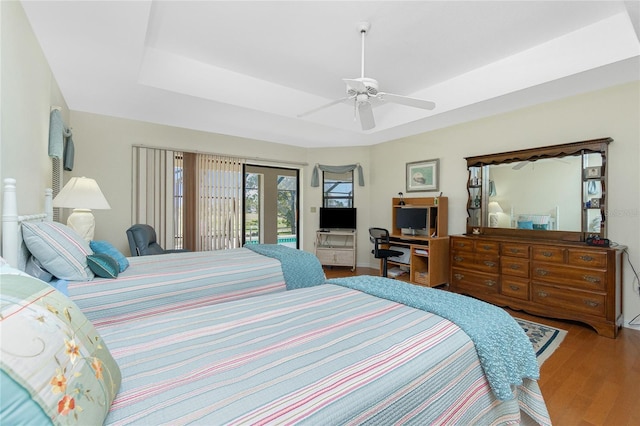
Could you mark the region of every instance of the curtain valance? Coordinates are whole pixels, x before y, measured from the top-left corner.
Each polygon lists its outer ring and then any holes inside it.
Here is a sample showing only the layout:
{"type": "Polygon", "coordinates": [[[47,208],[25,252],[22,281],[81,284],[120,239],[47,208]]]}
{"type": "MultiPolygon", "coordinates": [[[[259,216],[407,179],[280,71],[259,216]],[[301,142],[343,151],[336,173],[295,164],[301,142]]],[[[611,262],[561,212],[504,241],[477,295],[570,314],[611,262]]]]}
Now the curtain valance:
{"type": "Polygon", "coordinates": [[[319,187],[319,174],[318,169],[327,172],[340,174],[341,173],[345,173],[358,169],[358,180],[359,186],[364,186],[364,180],[362,168],[358,162],[357,164],[338,166],[331,166],[327,165],[315,164],[312,175],[311,182],[312,187],[319,187]]]}

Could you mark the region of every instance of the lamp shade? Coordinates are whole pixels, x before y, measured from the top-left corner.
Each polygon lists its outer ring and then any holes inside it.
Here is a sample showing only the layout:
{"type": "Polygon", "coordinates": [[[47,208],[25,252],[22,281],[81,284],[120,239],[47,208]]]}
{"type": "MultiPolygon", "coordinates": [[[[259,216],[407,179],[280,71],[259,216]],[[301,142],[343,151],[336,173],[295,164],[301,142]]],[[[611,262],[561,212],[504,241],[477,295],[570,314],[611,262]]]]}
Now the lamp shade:
{"type": "Polygon", "coordinates": [[[110,209],[110,206],[100,189],[97,183],[94,179],[83,177],[72,177],[60,192],[53,200],[53,207],[88,209],[110,209]]]}
{"type": "Polygon", "coordinates": [[[502,213],[503,211],[502,207],[500,206],[498,202],[494,201],[490,201],[488,205],[488,209],[489,213],[502,213]]]}

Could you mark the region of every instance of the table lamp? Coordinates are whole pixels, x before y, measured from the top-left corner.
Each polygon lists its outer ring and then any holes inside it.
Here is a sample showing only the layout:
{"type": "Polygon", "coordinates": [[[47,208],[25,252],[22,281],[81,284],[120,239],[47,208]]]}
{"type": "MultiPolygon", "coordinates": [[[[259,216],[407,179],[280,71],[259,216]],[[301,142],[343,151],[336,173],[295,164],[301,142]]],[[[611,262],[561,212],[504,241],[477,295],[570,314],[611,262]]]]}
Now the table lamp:
{"type": "Polygon", "coordinates": [[[500,205],[497,201],[490,201],[488,205],[488,212],[491,213],[495,214],[496,213],[502,213],[503,211],[502,207],[500,205]]]}
{"type": "Polygon", "coordinates": [[[67,225],[78,233],[83,238],[87,241],[91,241],[94,237],[95,223],[95,219],[90,209],[110,209],[110,206],[100,189],[97,183],[94,179],[83,177],[72,177],[60,192],[53,200],[53,207],[72,208],[73,212],[68,218],[67,225]]]}

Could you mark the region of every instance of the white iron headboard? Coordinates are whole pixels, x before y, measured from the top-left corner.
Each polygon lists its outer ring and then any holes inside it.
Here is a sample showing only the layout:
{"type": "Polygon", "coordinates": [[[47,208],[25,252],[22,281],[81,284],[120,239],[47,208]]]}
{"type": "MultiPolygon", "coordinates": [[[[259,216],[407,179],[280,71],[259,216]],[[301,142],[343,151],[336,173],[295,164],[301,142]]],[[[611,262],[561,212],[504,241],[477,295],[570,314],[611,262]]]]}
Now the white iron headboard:
{"type": "Polygon", "coordinates": [[[17,206],[16,179],[10,178],[4,179],[3,194],[2,225],[2,256],[10,265],[19,269],[24,270],[28,256],[28,252],[23,244],[22,235],[20,227],[21,223],[33,221],[53,221],[52,189],[45,189],[44,213],[39,213],[27,215],[18,215],[17,206]]]}

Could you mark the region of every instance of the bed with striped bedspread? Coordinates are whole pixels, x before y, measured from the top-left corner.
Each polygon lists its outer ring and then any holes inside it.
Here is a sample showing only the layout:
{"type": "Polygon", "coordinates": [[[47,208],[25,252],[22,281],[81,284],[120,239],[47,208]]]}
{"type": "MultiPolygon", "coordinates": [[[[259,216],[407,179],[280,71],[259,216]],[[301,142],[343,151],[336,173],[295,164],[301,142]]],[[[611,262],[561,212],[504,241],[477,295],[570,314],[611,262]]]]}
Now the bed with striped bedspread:
{"type": "MultiPolygon", "coordinates": [[[[281,261],[245,248],[215,251],[176,253],[128,258],[130,266],[115,279],[96,278],[90,281],[68,283],[69,296],[95,326],[116,324],[195,307],[208,305],[286,290],[286,283],[281,261]]],[[[315,260],[314,264],[306,263],[306,270],[320,279],[320,284],[325,278],[318,260],[309,253],[293,249],[288,249],[296,262],[296,256],[304,261],[315,260]]]]}
{"type": "Polygon", "coordinates": [[[105,423],[113,425],[132,424],[292,424],[332,425],[337,424],[506,424],[521,420],[521,409],[541,424],[551,424],[536,381],[526,379],[514,392],[515,398],[503,401],[495,397],[483,371],[473,342],[457,325],[437,315],[341,286],[326,284],[144,318],[139,321],[100,325],[98,329],[122,371],[122,385],[105,423]]]}

